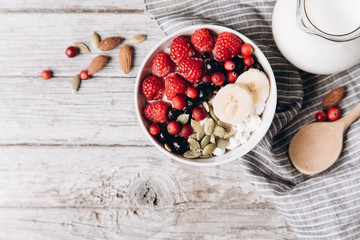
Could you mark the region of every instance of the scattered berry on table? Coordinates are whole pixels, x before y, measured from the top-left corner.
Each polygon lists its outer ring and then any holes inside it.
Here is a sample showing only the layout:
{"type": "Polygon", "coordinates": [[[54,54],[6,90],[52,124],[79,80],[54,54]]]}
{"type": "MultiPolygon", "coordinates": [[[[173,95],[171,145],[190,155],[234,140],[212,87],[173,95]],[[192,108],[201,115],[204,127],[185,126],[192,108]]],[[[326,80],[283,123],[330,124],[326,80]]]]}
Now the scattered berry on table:
{"type": "Polygon", "coordinates": [[[178,122],[174,121],[170,121],[167,125],[167,129],[168,133],[169,133],[173,135],[177,134],[180,130],[180,126],[178,122]]]}
{"type": "Polygon", "coordinates": [[[197,92],[196,88],[192,87],[189,87],[186,91],[186,95],[190,98],[196,98],[198,96],[198,92],[197,92]]]}
{"type": "Polygon", "coordinates": [[[321,111],[320,111],[316,113],[315,116],[316,121],[321,122],[326,121],[327,119],[327,114],[325,112],[321,111]]]}
{"type": "Polygon", "coordinates": [[[80,78],[81,80],[85,80],[89,79],[90,75],[89,75],[87,70],[82,70],[80,73],[80,78]]]}
{"type": "Polygon", "coordinates": [[[205,60],[210,58],[211,56],[209,52],[204,52],[201,56],[202,60],[205,60]]]}
{"type": "Polygon", "coordinates": [[[165,77],[169,74],[175,71],[175,65],[173,61],[171,60],[169,55],[165,53],[161,52],[162,53],[158,53],[152,62],[152,73],[156,76],[164,78],[165,77]]]}
{"type": "Polygon", "coordinates": [[[335,107],[330,107],[332,108],[329,108],[327,112],[327,116],[330,121],[334,121],[338,119],[339,119],[341,114],[339,109],[335,107]]]}
{"type": "Polygon", "coordinates": [[[244,64],[249,67],[251,67],[254,63],[254,59],[250,56],[246,57],[244,59],[244,64]]]}
{"type": "Polygon", "coordinates": [[[148,105],[146,105],[143,111],[144,116],[149,120],[155,122],[162,123],[167,121],[167,110],[169,106],[169,104],[165,102],[161,101],[156,101],[154,102],[148,103],[148,105]]]}
{"type": "Polygon", "coordinates": [[[178,37],[176,37],[173,41],[170,48],[170,56],[172,60],[176,63],[178,63],[182,60],[187,58],[191,58],[195,56],[195,52],[193,48],[191,46],[190,42],[186,37],[180,36],[178,37]]]}
{"type": "Polygon", "coordinates": [[[202,72],[203,62],[201,59],[193,58],[187,58],[189,59],[185,59],[179,62],[178,66],[178,72],[187,80],[192,83],[195,83],[202,76],[202,72]]]}
{"type": "Polygon", "coordinates": [[[187,139],[182,137],[176,137],[172,140],[174,141],[171,143],[172,148],[175,153],[182,154],[185,152],[189,149],[189,146],[187,142],[187,139]]]}
{"type": "Polygon", "coordinates": [[[220,86],[225,82],[225,77],[223,73],[219,72],[215,72],[211,77],[212,82],[215,84],[215,85],[220,86]]]}
{"type": "Polygon", "coordinates": [[[235,68],[235,63],[233,61],[229,60],[228,60],[224,63],[224,66],[225,70],[229,71],[233,71],[235,68]]]}
{"type": "Polygon", "coordinates": [[[165,90],[165,86],[163,81],[162,78],[160,78],[154,75],[150,75],[145,78],[142,83],[142,91],[147,100],[158,100],[162,99],[163,94],[165,90]]]}
{"type": "Polygon", "coordinates": [[[202,121],[204,118],[205,120],[205,118],[207,114],[205,110],[201,107],[198,107],[194,109],[192,113],[192,117],[196,120],[198,121],[202,121]]]}
{"type": "Polygon", "coordinates": [[[176,120],[179,115],[181,114],[181,111],[178,110],[174,108],[170,107],[169,106],[167,113],[168,120],[171,121],[176,120]]]}
{"type": "Polygon", "coordinates": [[[242,45],[241,48],[241,55],[245,57],[250,56],[252,55],[250,54],[252,54],[254,50],[252,46],[250,44],[246,43],[242,45]]]}
{"type": "Polygon", "coordinates": [[[186,124],[182,126],[179,133],[180,135],[181,136],[185,138],[188,138],[193,132],[193,128],[190,126],[192,125],[186,124]]]}
{"type": "Polygon", "coordinates": [[[152,123],[149,127],[149,131],[151,135],[158,135],[160,132],[160,126],[156,123],[152,123]]]}
{"type": "Polygon", "coordinates": [[[69,46],[66,50],[66,55],[70,58],[72,58],[78,55],[79,51],[79,50],[78,48],[73,46],[69,46]]]}
{"type": "Polygon", "coordinates": [[[52,73],[50,71],[46,70],[44,70],[43,72],[42,70],[41,77],[42,79],[46,80],[52,77],[52,73]]]}
{"type": "Polygon", "coordinates": [[[227,79],[229,83],[235,83],[238,77],[238,74],[234,71],[230,72],[228,72],[227,75],[227,79]]]}
{"type": "Polygon", "coordinates": [[[194,32],[191,37],[191,42],[195,49],[197,51],[200,53],[209,52],[213,50],[215,44],[213,36],[210,33],[208,29],[201,28],[203,29],[199,29],[194,32]]]}
{"type": "Polygon", "coordinates": [[[176,95],[172,100],[172,104],[174,108],[178,110],[182,110],[185,106],[185,96],[183,95],[176,95]]]}
{"type": "Polygon", "coordinates": [[[232,33],[226,32],[224,32],[219,34],[215,45],[215,58],[219,61],[224,61],[229,60],[229,59],[234,57],[240,53],[241,48],[242,44],[242,40],[239,37],[232,33]]]}
{"type": "Polygon", "coordinates": [[[185,94],[186,90],[188,87],[188,83],[179,75],[175,73],[168,75],[165,80],[165,93],[167,97],[168,100],[170,100],[178,94],[185,94]]]}
{"type": "Polygon", "coordinates": [[[211,83],[211,75],[207,74],[206,74],[202,76],[201,81],[202,83],[207,84],[211,83]]]}
{"type": "Polygon", "coordinates": [[[205,71],[206,73],[211,74],[217,71],[219,67],[219,63],[215,60],[213,59],[208,59],[204,61],[204,65],[205,71]]]}

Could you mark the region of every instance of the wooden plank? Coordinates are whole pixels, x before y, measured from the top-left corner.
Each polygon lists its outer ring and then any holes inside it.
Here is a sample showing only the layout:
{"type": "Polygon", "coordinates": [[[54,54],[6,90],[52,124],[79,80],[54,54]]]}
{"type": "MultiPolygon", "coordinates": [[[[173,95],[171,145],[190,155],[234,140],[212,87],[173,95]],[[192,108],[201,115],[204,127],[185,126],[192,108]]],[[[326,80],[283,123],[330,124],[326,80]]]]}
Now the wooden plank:
{"type": "Polygon", "coordinates": [[[197,168],[168,160],[153,147],[124,147],[120,148],[98,147],[14,147],[0,147],[1,162],[0,173],[0,239],[21,239],[25,236],[30,239],[127,239],[136,237],[157,239],[176,238],[242,239],[291,239],[292,235],[283,219],[276,210],[257,195],[251,185],[247,183],[239,164],[235,162],[216,167],[197,168]]]}
{"type": "Polygon", "coordinates": [[[104,0],[100,1],[96,0],[86,0],[88,1],[74,0],[51,1],[35,0],[30,1],[24,0],[13,0],[9,1],[1,1],[0,12],[62,12],[79,12],[83,13],[94,12],[121,12],[135,10],[142,11],[144,8],[144,0],[120,0],[122,1],[114,0],[104,0]]]}
{"type": "MultiPolygon", "coordinates": [[[[34,76],[38,77],[43,69],[50,69],[54,72],[54,76],[73,76],[79,73],[82,69],[86,69],[93,58],[100,54],[109,55],[111,59],[105,68],[94,75],[96,76],[119,77],[135,77],[141,63],[146,55],[160,39],[164,38],[164,34],[154,21],[151,20],[149,16],[144,13],[136,13],[130,14],[126,13],[120,14],[106,13],[108,14],[90,13],[85,14],[35,13],[30,14],[24,13],[12,13],[10,14],[0,14],[0,30],[1,34],[0,39],[0,65],[1,67],[0,76],[4,77],[13,76],[34,76]],[[92,49],[92,54],[80,55],[70,59],[65,55],[66,48],[75,42],[83,42],[89,45],[91,33],[96,30],[103,38],[114,36],[119,36],[129,39],[135,35],[140,34],[148,34],[148,39],[140,44],[134,45],[135,49],[135,53],[133,67],[130,73],[126,76],[120,69],[118,59],[119,48],[107,52],[103,52],[98,49],[92,49]]],[[[121,44],[127,44],[126,40],[121,44]]]]}

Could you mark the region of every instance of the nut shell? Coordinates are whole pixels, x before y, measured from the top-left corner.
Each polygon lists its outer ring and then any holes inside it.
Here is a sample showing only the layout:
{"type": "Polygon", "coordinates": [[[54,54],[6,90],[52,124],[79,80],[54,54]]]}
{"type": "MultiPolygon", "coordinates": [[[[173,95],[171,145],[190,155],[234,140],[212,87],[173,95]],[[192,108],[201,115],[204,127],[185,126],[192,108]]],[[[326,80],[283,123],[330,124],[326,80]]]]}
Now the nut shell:
{"type": "Polygon", "coordinates": [[[344,93],[345,91],[343,87],[339,87],[334,89],[327,94],[323,100],[322,105],[323,108],[327,109],[333,107],[334,107],[341,101],[344,96],[344,93]]]}

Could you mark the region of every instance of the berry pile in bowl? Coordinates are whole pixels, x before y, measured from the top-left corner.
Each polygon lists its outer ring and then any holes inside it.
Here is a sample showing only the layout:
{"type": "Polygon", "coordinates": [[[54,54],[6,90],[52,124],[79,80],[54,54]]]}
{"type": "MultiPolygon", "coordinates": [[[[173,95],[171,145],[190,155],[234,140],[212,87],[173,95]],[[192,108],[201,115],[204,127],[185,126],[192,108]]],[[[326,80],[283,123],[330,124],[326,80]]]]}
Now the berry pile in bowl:
{"type": "Polygon", "coordinates": [[[135,89],[135,105],[139,122],[147,137],[161,152],[174,159],[184,163],[201,166],[216,165],[228,162],[241,157],[255,147],[265,135],[269,128],[274,116],[277,96],[275,79],[270,65],[263,53],[253,42],[243,35],[229,28],[213,25],[195,25],[183,29],[165,38],[153,48],[144,60],[137,77],[135,89]]]}

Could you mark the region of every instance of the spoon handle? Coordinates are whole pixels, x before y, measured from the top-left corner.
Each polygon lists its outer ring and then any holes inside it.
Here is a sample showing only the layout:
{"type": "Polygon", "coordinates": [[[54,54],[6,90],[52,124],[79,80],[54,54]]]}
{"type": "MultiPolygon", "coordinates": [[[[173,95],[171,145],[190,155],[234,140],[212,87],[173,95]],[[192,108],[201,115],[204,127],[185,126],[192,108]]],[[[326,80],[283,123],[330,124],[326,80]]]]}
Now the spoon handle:
{"type": "Polygon", "coordinates": [[[345,116],[338,121],[344,123],[344,133],[350,125],[358,118],[360,117],[360,103],[359,103],[345,116]]]}

